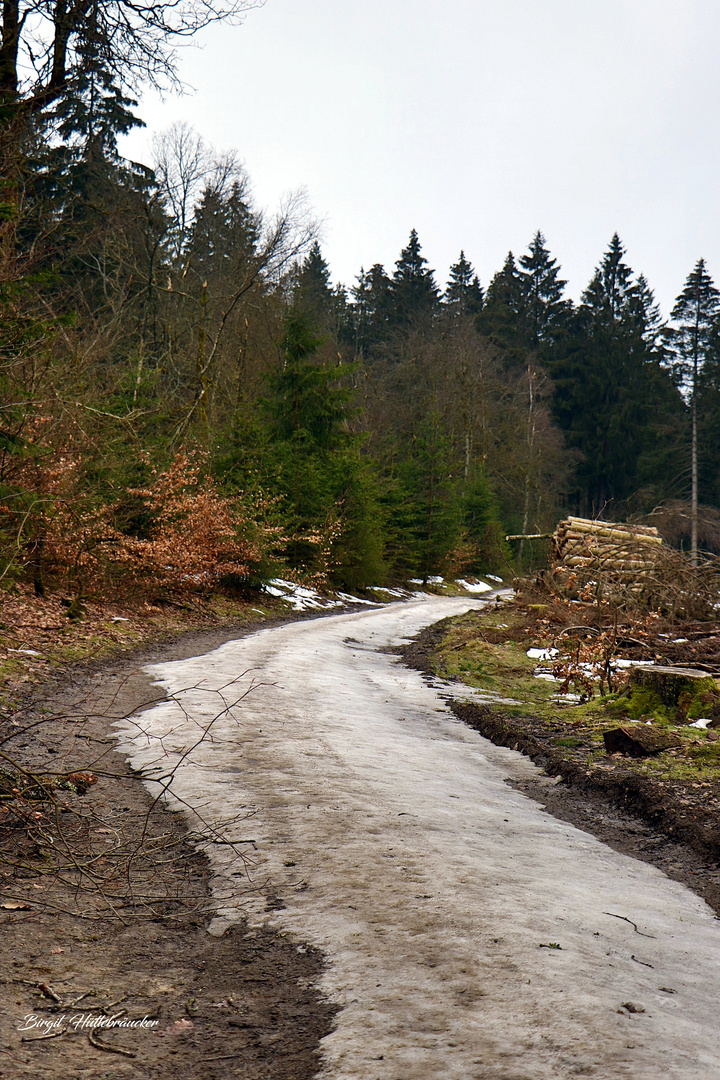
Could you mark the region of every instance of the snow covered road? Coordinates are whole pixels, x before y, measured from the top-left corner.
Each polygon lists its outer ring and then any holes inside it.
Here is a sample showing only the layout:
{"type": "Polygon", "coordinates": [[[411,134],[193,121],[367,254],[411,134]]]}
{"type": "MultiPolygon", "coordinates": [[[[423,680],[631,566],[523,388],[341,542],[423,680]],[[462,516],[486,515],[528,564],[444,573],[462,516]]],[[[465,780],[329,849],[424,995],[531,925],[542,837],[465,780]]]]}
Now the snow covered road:
{"type": "Polygon", "coordinates": [[[447,615],[483,605],[483,600],[424,598],[373,610],[306,621],[254,633],[200,657],[146,669],[174,697],[121,725],[123,745],[135,767],[164,772],[181,760],[171,791],[236,840],[256,840],[250,881],[232,847],[209,842],[218,912],[211,932],[220,933],[243,915],[253,924],[268,921],[321,948],[329,960],[322,988],[342,1007],[335,1031],[323,1041],[324,1077],[334,1080],[558,1080],[568,1077],[698,1080],[720,1077],[719,1009],[720,925],[700,899],[650,866],[614,852],[584,832],[554,819],[503,781],[539,774],[520,754],[494,746],[454,718],[434,689],[381,648],[398,643],[447,615]]]}

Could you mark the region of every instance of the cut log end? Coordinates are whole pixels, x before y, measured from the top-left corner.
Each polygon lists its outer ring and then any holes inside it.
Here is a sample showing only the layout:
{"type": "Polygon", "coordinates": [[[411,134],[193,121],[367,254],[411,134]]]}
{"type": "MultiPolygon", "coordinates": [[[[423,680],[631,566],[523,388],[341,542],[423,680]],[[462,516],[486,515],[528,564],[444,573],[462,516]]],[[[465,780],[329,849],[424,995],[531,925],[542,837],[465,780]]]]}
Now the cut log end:
{"type": "Polygon", "coordinates": [[[631,726],[615,728],[602,733],[607,754],[620,753],[628,756],[639,757],[650,756],[681,745],[681,739],[665,731],[661,731],[650,726],[639,723],[631,726]]]}

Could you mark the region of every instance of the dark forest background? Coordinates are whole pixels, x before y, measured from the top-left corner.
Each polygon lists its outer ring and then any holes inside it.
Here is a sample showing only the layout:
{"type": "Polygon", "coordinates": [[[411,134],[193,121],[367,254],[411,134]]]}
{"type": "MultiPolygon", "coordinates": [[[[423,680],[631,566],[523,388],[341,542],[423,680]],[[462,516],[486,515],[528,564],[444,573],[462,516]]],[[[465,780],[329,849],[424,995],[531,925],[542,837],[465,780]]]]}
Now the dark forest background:
{"type": "Polygon", "coordinates": [[[677,547],[689,546],[693,413],[696,420],[700,547],[720,551],[720,301],[704,262],[679,270],[679,296],[669,321],[663,320],[648,282],[630,267],[620,237],[612,235],[578,304],[567,298],[561,271],[540,230],[483,285],[462,250],[443,283],[429,267],[414,229],[393,266],[360,267],[354,283],[334,284],[304,199],[291,198],[272,215],[259,211],[238,156],[216,153],[190,128],[179,124],[155,138],[152,170],[122,159],[117,138],[139,124],[131,86],[173,77],[172,39],[240,11],[195,5],[36,5],[34,67],[22,68],[22,45],[32,21],[13,0],[4,8],[0,95],[0,576],[5,586],[27,578],[39,594],[58,579],[77,597],[92,591],[182,588],[219,583],[231,588],[281,572],[348,589],[416,577],[496,571],[541,557],[540,544],[506,544],[505,533],[545,533],[567,513],[651,522],[677,547]]]}

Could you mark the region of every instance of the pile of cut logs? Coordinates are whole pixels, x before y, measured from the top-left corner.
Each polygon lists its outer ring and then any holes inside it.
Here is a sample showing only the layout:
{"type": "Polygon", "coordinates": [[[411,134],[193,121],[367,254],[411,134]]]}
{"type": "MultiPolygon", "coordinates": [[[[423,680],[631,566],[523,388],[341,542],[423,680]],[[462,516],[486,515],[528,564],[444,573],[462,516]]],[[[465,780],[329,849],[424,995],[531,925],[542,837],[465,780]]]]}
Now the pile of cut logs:
{"type": "Polygon", "coordinates": [[[571,517],[559,524],[553,536],[552,564],[555,577],[561,580],[573,574],[583,577],[596,572],[610,574],[615,580],[630,583],[641,581],[644,575],[655,569],[663,542],[656,528],[623,523],[615,523],[571,517]]]}

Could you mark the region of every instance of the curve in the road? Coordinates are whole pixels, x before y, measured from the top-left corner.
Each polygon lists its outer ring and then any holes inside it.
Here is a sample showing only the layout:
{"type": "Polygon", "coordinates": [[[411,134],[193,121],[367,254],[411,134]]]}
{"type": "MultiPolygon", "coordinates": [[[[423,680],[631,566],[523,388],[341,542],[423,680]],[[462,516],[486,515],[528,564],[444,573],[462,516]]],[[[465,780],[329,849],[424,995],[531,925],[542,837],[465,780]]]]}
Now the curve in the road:
{"type": "Polygon", "coordinates": [[[491,744],[453,718],[433,688],[381,649],[406,639],[432,622],[483,602],[430,598],[261,631],[195,659],[157,665],[148,670],[172,698],[122,725],[123,742],[134,766],[158,775],[177,765],[171,791],[192,808],[214,869],[217,915],[211,931],[219,933],[243,915],[256,922],[267,920],[320,947],[328,959],[324,990],[342,1006],[335,1032],[324,1040],[324,1076],[337,1080],[561,1080],[567,1077],[704,1080],[720,1076],[717,1030],[720,927],[703,901],[650,866],[613,851],[587,834],[544,813],[539,805],[506,785],[505,779],[539,774],[524,757],[491,744]],[[257,840],[250,877],[232,846],[212,842],[219,827],[226,838],[257,840]]]}

